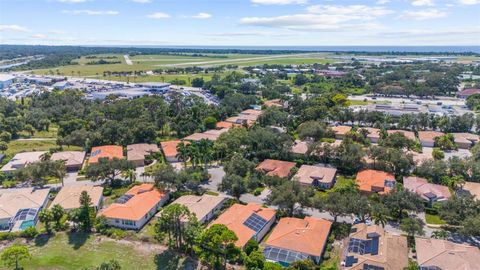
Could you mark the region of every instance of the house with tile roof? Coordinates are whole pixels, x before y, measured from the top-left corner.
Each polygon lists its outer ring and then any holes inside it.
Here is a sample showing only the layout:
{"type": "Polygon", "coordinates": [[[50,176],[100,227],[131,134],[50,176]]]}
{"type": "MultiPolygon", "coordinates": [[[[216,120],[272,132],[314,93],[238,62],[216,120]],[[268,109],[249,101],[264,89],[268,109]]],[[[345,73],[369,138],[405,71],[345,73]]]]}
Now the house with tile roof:
{"type": "Polygon", "coordinates": [[[81,169],[85,159],[86,153],[87,152],[81,151],[60,151],[62,152],[57,152],[53,153],[50,159],[54,161],[58,161],[61,160],[65,161],[65,165],[67,170],[70,171],[74,171],[79,170],[81,169]]]}
{"type": "Polygon", "coordinates": [[[158,211],[168,200],[169,196],[168,192],[159,190],[152,184],[144,184],[134,186],[112,204],[98,213],[98,216],[103,216],[107,219],[107,223],[111,226],[126,229],[138,230],[142,228],[158,211]]]}
{"type": "Polygon", "coordinates": [[[361,133],[362,128],[368,132],[367,136],[366,136],[368,140],[369,140],[373,143],[378,143],[380,139],[381,135],[380,133],[380,129],[369,127],[362,127],[358,129],[357,132],[361,133]]]}
{"type": "Polygon", "coordinates": [[[309,147],[309,142],[305,141],[297,140],[296,139],[293,145],[292,144],[291,152],[298,155],[306,155],[308,151],[309,147]]]}
{"type": "Polygon", "coordinates": [[[216,129],[222,129],[227,128],[227,129],[240,126],[242,125],[235,124],[230,122],[224,121],[220,121],[216,123],[216,129]]]}
{"type": "Polygon", "coordinates": [[[359,172],[356,177],[356,182],[358,186],[360,191],[365,194],[371,194],[375,193],[382,194],[388,193],[389,191],[395,187],[396,181],[394,175],[383,171],[367,169],[359,172]]]}
{"type": "Polygon", "coordinates": [[[460,148],[464,149],[468,149],[475,144],[479,142],[480,138],[480,136],[475,134],[467,133],[452,133],[452,134],[454,137],[454,141],[457,145],[460,148]]]}
{"type": "Polygon", "coordinates": [[[35,151],[33,152],[26,152],[18,153],[6,164],[0,169],[0,172],[12,172],[18,169],[25,168],[28,164],[38,162],[40,161],[42,156],[47,152],[43,151],[35,151]]]}
{"type": "Polygon", "coordinates": [[[101,146],[93,147],[91,151],[89,160],[89,164],[98,163],[99,159],[103,158],[112,159],[123,159],[124,157],[123,152],[123,148],[122,146],[112,145],[104,145],[106,146],[101,146]]]}
{"type": "Polygon", "coordinates": [[[337,170],[335,167],[331,167],[316,165],[317,166],[311,165],[302,165],[296,174],[292,178],[293,181],[297,181],[303,185],[323,188],[328,189],[334,186],[336,179],[336,174],[337,170]]]}
{"type": "MultiPolygon", "coordinates": [[[[168,162],[177,162],[179,161],[177,157],[178,152],[177,149],[178,144],[182,142],[181,140],[173,140],[169,141],[164,141],[160,143],[163,154],[165,158],[168,162]]],[[[183,143],[187,145],[191,142],[187,141],[183,141],[183,143]]]]}
{"type": "Polygon", "coordinates": [[[418,134],[419,139],[422,146],[425,147],[434,147],[436,138],[445,135],[444,133],[435,131],[419,131],[418,134]]]}
{"type": "Polygon", "coordinates": [[[448,200],[451,196],[450,192],[448,187],[436,184],[430,183],[425,178],[410,176],[403,179],[404,188],[418,194],[423,200],[427,201],[430,205],[434,202],[440,201],[444,201],[448,200]]]}
{"type": "Polygon", "coordinates": [[[468,270],[480,269],[480,250],[478,247],[462,244],[455,243],[447,240],[431,238],[424,238],[416,237],[415,240],[417,262],[420,269],[428,269],[463,270],[470,269],[468,270]]]}
{"type": "MultiPolygon", "coordinates": [[[[223,196],[218,196],[203,194],[202,196],[190,195],[185,195],[180,197],[170,204],[179,204],[187,207],[191,213],[195,214],[197,220],[201,223],[205,223],[209,221],[220,211],[224,204],[227,198],[223,196]]],[[[157,216],[162,212],[160,211],[157,216]]]]}
{"type": "Polygon", "coordinates": [[[350,126],[335,126],[331,127],[331,128],[334,133],[336,139],[344,139],[346,137],[347,133],[351,131],[352,127],[350,126]]]}
{"type": "Polygon", "coordinates": [[[246,205],[235,204],[230,207],[215,220],[211,224],[223,224],[235,233],[238,239],[235,244],[238,247],[243,248],[250,239],[260,242],[269,230],[275,221],[276,217],[276,210],[262,206],[262,205],[254,203],[250,203],[246,205]]]}
{"type": "Polygon", "coordinates": [[[342,258],[342,263],[343,269],[354,270],[374,269],[377,270],[404,270],[408,265],[408,246],[406,237],[387,232],[380,226],[376,225],[367,225],[364,223],[353,225],[348,239],[348,243],[344,251],[342,258]]]}
{"type": "Polygon", "coordinates": [[[13,188],[11,189],[0,189],[0,231],[20,231],[30,227],[34,227],[37,221],[39,212],[47,206],[50,189],[48,188],[43,189],[27,188],[13,188]]]}
{"type": "Polygon", "coordinates": [[[410,131],[402,130],[387,130],[388,135],[390,135],[396,133],[400,133],[406,137],[407,139],[411,140],[416,141],[416,137],[414,132],[410,131]]]}
{"type": "Polygon", "coordinates": [[[154,153],[158,153],[160,151],[157,145],[156,144],[138,143],[140,144],[135,144],[127,145],[127,159],[130,161],[134,162],[137,167],[140,167],[145,165],[145,157],[154,153]]]}
{"type": "Polygon", "coordinates": [[[91,199],[92,205],[97,212],[101,208],[103,200],[103,187],[99,186],[84,185],[82,186],[68,186],[62,187],[50,205],[50,208],[57,204],[61,206],[67,211],[79,208],[80,206],[80,194],[85,190],[91,199]]]}
{"type": "Polygon", "coordinates": [[[280,263],[284,267],[296,261],[310,259],[319,264],[326,246],[329,233],[331,228],[332,222],[327,220],[311,217],[305,217],[304,219],[289,217],[280,219],[280,220],[271,233],[266,241],[263,254],[268,261],[280,263]]]}
{"type": "Polygon", "coordinates": [[[476,94],[480,94],[480,89],[465,89],[463,90],[458,92],[457,95],[460,98],[465,99],[472,95],[476,94]]]}
{"type": "Polygon", "coordinates": [[[466,181],[462,186],[462,188],[456,192],[460,193],[458,194],[465,194],[473,196],[478,200],[480,200],[480,183],[474,182],[470,182],[466,181]]]}
{"type": "Polygon", "coordinates": [[[256,170],[260,171],[264,173],[269,176],[277,176],[281,178],[287,178],[290,174],[291,169],[295,167],[297,163],[293,162],[283,161],[279,160],[267,159],[263,161],[256,167],[256,170]]]}
{"type": "Polygon", "coordinates": [[[216,141],[220,136],[222,134],[228,131],[230,129],[226,128],[222,128],[224,129],[216,130],[208,130],[202,133],[195,133],[188,136],[183,139],[183,140],[192,141],[199,141],[203,139],[206,139],[212,141],[216,141]]]}

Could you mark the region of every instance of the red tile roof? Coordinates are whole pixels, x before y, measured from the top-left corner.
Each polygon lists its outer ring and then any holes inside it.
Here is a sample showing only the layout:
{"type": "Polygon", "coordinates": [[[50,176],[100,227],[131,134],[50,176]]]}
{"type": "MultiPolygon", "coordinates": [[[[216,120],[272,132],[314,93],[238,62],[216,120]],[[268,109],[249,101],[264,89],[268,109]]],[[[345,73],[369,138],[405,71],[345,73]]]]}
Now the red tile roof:
{"type": "Polygon", "coordinates": [[[123,148],[122,146],[112,145],[104,145],[106,146],[102,146],[94,147],[92,148],[89,160],[89,163],[97,163],[100,158],[105,158],[112,159],[116,158],[121,159],[124,157],[123,154],[123,148]]]}
{"type": "Polygon", "coordinates": [[[130,220],[134,221],[139,220],[145,216],[150,210],[166,196],[169,194],[162,192],[155,188],[153,184],[141,184],[143,185],[134,186],[124,194],[129,195],[133,195],[133,197],[123,204],[115,203],[104,209],[99,213],[99,216],[102,215],[108,218],[130,220]]]}
{"type": "Polygon", "coordinates": [[[277,176],[283,178],[284,178],[288,177],[292,168],[295,167],[296,163],[294,162],[281,161],[281,160],[266,159],[257,166],[256,169],[265,173],[270,176],[277,176]]]}
{"type": "Polygon", "coordinates": [[[306,217],[303,219],[286,217],[281,219],[274,229],[266,242],[266,245],[298,252],[315,256],[320,256],[325,247],[332,223],[332,222],[322,219],[311,217],[306,217]]]}
{"type": "Polygon", "coordinates": [[[382,171],[374,170],[363,170],[357,174],[356,181],[361,191],[369,193],[376,192],[381,193],[379,194],[388,193],[392,188],[390,187],[385,187],[385,181],[387,180],[391,181],[395,181],[395,178],[393,174],[382,171]]]}
{"type": "Polygon", "coordinates": [[[269,221],[275,218],[276,210],[269,208],[263,207],[261,204],[250,203],[246,205],[236,204],[233,205],[218,217],[212,224],[223,224],[235,233],[238,239],[235,245],[239,247],[243,247],[255,234],[256,232],[243,224],[251,215],[256,214],[261,217],[268,221],[269,221]]]}

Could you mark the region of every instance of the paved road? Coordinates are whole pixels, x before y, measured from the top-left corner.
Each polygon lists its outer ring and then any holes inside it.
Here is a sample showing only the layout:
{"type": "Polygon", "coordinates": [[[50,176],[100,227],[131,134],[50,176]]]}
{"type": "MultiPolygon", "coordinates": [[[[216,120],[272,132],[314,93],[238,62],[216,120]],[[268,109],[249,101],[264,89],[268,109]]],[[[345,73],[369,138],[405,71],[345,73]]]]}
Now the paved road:
{"type": "Polygon", "coordinates": [[[129,55],[125,54],[127,55],[124,55],[124,58],[127,65],[133,65],[133,62],[130,60],[129,55]]]}
{"type": "Polygon", "coordinates": [[[55,141],[58,139],[54,138],[18,138],[20,139],[16,139],[16,141],[55,141]]]}
{"type": "MultiPolygon", "coordinates": [[[[219,192],[218,187],[218,185],[222,182],[222,178],[225,176],[225,172],[222,166],[217,166],[219,167],[213,167],[207,170],[210,175],[210,178],[208,182],[201,185],[203,188],[210,191],[219,192]]],[[[223,193],[221,193],[225,195],[227,194],[223,193]]]]}

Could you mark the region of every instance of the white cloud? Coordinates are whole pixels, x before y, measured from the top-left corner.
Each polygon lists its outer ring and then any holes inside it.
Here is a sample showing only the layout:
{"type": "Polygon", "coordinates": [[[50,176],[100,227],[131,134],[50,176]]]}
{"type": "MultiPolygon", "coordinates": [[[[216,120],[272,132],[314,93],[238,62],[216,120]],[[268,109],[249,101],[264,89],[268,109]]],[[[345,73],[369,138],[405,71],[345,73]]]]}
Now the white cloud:
{"type": "Polygon", "coordinates": [[[119,13],[118,11],[104,10],[105,11],[99,10],[89,10],[85,9],[87,10],[62,10],[62,13],[78,15],[84,14],[87,15],[118,15],[119,13]]]}
{"type": "Polygon", "coordinates": [[[3,32],[29,32],[30,30],[25,27],[17,25],[0,25],[0,31],[3,32]]]}
{"type": "Polygon", "coordinates": [[[152,0],[132,0],[133,2],[138,3],[152,3],[152,0]]]}
{"type": "Polygon", "coordinates": [[[371,7],[363,5],[351,5],[347,6],[335,5],[315,5],[307,8],[307,13],[269,17],[245,17],[240,20],[240,24],[249,25],[271,27],[282,28],[292,30],[310,30],[321,31],[362,29],[367,30],[382,28],[381,26],[372,21],[377,18],[394,12],[383,7],[371,7]]]}
{"type": "Polygon", "coordinates": [[[279,37],[298,36],[298,32],[294,32],[290,31],[291,32],[283,31],[279,32],[271,31],[235,31],[233,32],[219,32],[209,33],[205,34],[208,36],[221,37],[242,37],[251,36],[256,37],[260,36],[279,37]]]}
{"type": "Polygon", "coordinates": [[[376,4],[381,5],[382,5],[392,2],[389,0],[378,0],[376,3],[376,4]]]}
{"type": "Polygon", "coordinates": [[[89,0],[57,0],[57,2],[66,3],[84,3],[88,1],[91,1],[89,0]]]}
{"type": "Polygon", "coordinates": [[[191,16],[191,18],[198,19],[207,19],[212,17],[212,15],[208,13],[200,12],[202,13],[199,13],[195,15],[191,16]]]}
{"type": "Polygon", "coordinates": [[[50,34],[61,35],[66,34],[66,33],[65,31],[53,29],[54,30],[50,30],[49,32],[50,34]]]}
{"type": "Polygon", "coordinates": [[[47,38],[47,36],[43,34],[33,34],[35,35],[31,35],[30,37],[36,39],[43,39],[47,38]]]}
{"type": "Polygon", "coordinates": [[[263,5],[280,5],[297,4],[306,4],[307,2],[307,0],[252,0],[250,1],[254,4],[263,5]]]}
{"type": "Polygon", "coordinates": [[[441,36],[443,37],[448,36],[452,36],[475,35],[480,35],[480,28],[468,28],[464,29],[452,28],[447,29],[440,29],[442,30],[434,29],[411,29],[402,31],[398,31],[382,32],[378,34],[381,36],[407,36],[405,37],[416,36],[422,37],[429,36],[441,36]]]}
{"type": "Polygon", "coordinates": [[[414,0],[411,4],[414,6],[433,6],[435,5],[434,0],[414,0]]]}
{"type": "Polygon", "coordinates": [[[161,12],[157,12],[147,15],[148,18],[155,19],[164,19],[172,17],[169,14],[161,12]]]}
{"type": "Polygon", "coordinates": [[[480,4],[480,0],[459,0],[460,3],[464,5],[473,5],[480,4]]]}
{"type": "Polygon", "coordinates": [[[418,20],[424,20],[442,18],[447,16],[447,12],[441,11],[437,9],[424,9],[426,10],[407,11],[403,12],[399,17],[400,18],[418,20]]]}

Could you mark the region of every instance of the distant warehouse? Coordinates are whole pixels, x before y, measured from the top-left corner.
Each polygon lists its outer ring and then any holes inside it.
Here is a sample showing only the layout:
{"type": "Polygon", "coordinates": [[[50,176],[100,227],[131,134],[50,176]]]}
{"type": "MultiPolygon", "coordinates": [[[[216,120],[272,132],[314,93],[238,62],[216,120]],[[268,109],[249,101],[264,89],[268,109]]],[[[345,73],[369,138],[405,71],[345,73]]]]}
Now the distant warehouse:
{"type": "Polygon", "coordinates": [[[6,88],[14,82],[15,77],[8,74],[0,74],[0,89],[2,89],[6,88]]]}
{"type": "Polygon", "coordinates": [[[171,84],[169,83],[163,83],[151,82],[147,82],[145,83],[139,83],[135,85],[138,87],[145,88],[150,91],[155,92],[160,92],[164,93],[169,91],[170,89],[171,84]]]}

